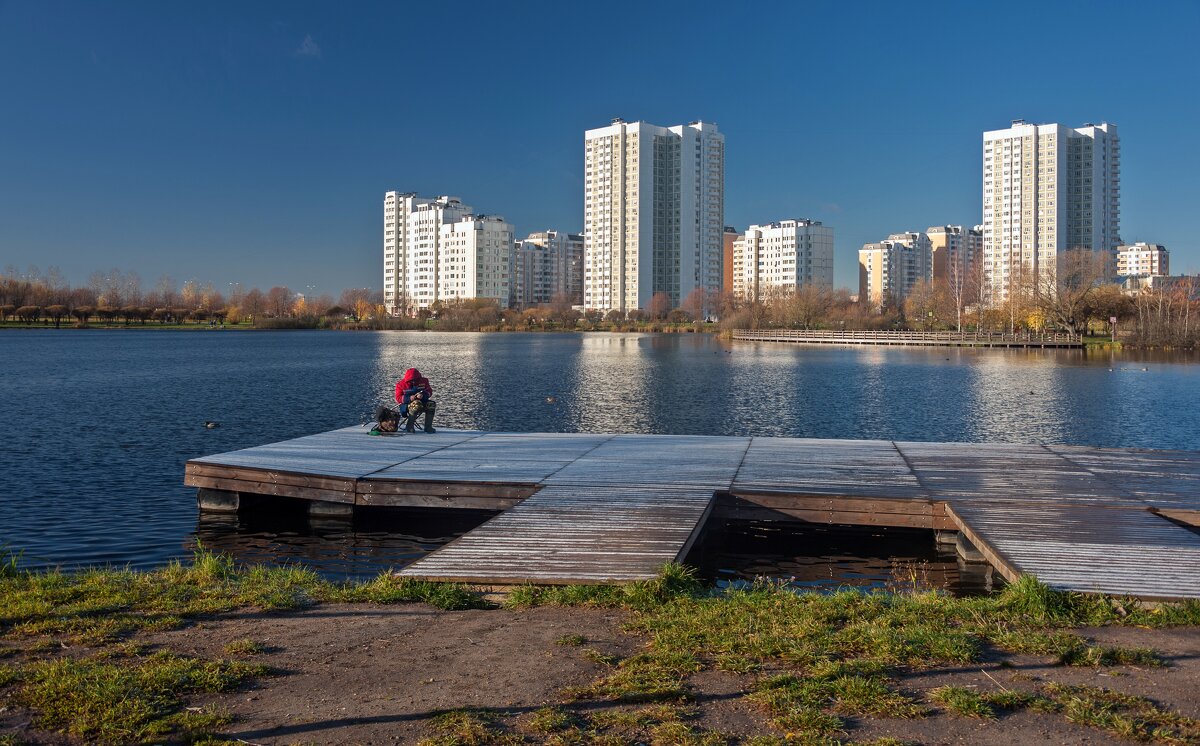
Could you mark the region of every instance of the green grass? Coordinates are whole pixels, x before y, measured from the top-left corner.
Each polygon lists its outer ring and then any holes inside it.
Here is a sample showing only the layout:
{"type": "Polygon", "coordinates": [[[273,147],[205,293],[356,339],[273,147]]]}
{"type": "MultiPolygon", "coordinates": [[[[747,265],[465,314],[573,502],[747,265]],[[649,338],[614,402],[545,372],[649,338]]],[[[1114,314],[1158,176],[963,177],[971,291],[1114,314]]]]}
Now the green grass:
{"type": "Polygon", "coordinates": [[[232,641],[224,646],[224,651],[227,655],[236,656],[249,656],[260,655],[267,652],[268,648],[264,645],[249,639],[240,639],[232,641]]]}
{"type": "Polygon", "coordinates": [[[463,709],[443,713],[433,718],[432,726],[439,735],[421,741],[422,746],[483,746],[515,744],[525,743],[525,739],[519,735],[507,732],[497,716],[487,711],[463,709]]]}
{"type": "MultiPolygon", "coordinates": [[[[524,717],[512,726],[557,743],[723,743],[726,736],[695,727],[683,713],[693,697],[691,678],[701,670],[720,670],[746,678],[750,701],[763,710],[785,738],[820,744],[844,739],[849,717],[925,717],[929,707],[898,687],[896,679],[904,671],[971,664],[1000,652],[1035,655],[1073,666],[1159,666],[1164,662],[1154,650],[1095,645],[1074,631],[1075,627],[1111,625],[1154,627],[1200,624],[1200,604],[1193,602],[1146,608],[1131,600],[1059,592],[1025,578],[993,596],[959,599],[936,592],[866,593],[798,594],[771,582],[723,592],[704,587],[689,568],[669,564],[656,579],[620,586],[518,587],[505,602],[509,606],[590,606],[624,610],[624,630],[646,640],[641,651],[621,659],[586,647],[584,635],[566,635],[555,641],[606,667],[597,680],[564,693],[566,704],[524,717]]],[[[228,690],[266,671],[243,661],[198,661],[165,653],[147,655],[135,634],[178,627],[197,619],[241,609],[288,611],[325,603],[427,603],[446,610],[487,607],[471,588],[382,575],[364,583],[330,583],[304,567],[239,566],[231,558],[200,549],[190,561],[147,572],[108,568],[74,573],[22,571],[9,550],[0,559],[0,634],[19,646],[0,648],[0,686],[31,708],[41,726],[97,742],[203,738],[220,728],[224,714],[181,711],[182,698],[192,693],[228,690]],[[62,644],[98,648],[79,660],[56,659],[62,644]]],[[[1192,738],[1194,723],[1142,701],[1122,700],[1086,689],[980,693],[944,687],[929,696],[949,712],[986,719],[1023,708],[1056,713],[1078,723],[1167,743],[1192,738]]],[[[456,710],[437,719],[432,744],[515,743],[525,738],[495,713],[456,710]]],[[[228,643],[224,654],[240,658],[272,652],[260,643],[244,639],[228,643]]]]}
{"type": "Polygon", "coordinates": [[[1170,744],[1200,743],[1200,721],[1161,709],[1149,699],[1095,687],[1049,684],[1044,687],[1044,695],[1067,720],[1073,723],[1101,729],[1125,739],[1170,744]]]}
{"type": "Polygon", "coordinates": [[[580,721],[577,715],[559,707],[543,707],[530,714],[526,720],[526,727],[534,733],[545,734],[568,730],[577,726],[580,721]]]}
{"type": "Polygon", "coordinates": [[[149,573],[118,569],[93,569],[76,573],[16,571],[0,575],[0,634],[27,636],[59,635],[74,643],[95,645],[108,643],[136,632],[178,628],[188,619],[246,608],[281,611],[305,608],[322,602],[373,603],[387,604],[420,601],[444,609],[480,608],[487,605],[477,595],[461,585],[429,583],[385,574],[368,582],[339,584],[328,582],[304,567],[237,566],[231,558],[200,549],[189,564],[173,563],[149,573]]]}
{"type": "Polygon", "coordinates": [[[16,699],[37,712],[36,722],[39,727],[64,733],[95,743],[139,743],[159,740],[168,735],[205,732],[228,722],[228,718],[219,714],[182,712],[182,697],[189,694],[223,692],[234,689],[250,679],[266,675],[266,669],[239,662],[202,660],[177,656],[164,652],[136,661],[116,663],[104,660],[84,659],[80,660],[64,659],[35,663],[25,669],[16,699]]]}
{"type": "Polygon", "coordinates": [[[957,715],[988,720],[996,719],[996,713],[990,702],[974,690],[962,687],[952,686],[942,686],[931,691],[930,696],[933,701],[944,706],[947,710],[957,715]]]}

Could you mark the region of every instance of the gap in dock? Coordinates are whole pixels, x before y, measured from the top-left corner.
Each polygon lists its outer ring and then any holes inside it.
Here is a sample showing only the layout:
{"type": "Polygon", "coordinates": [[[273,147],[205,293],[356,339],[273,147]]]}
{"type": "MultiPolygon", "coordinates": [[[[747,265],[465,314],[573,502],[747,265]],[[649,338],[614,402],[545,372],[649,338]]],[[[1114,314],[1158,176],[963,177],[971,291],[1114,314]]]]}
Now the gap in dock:
{"type": "Polygon", "coordinates": [[[309,516],[307,501],[256,495],[248,502],[244,494],[241,510],[227,514],[200,512],[194,538],[208,550],[227,554],[246,564],[301,564],[330,579],[368,579],[388,570],[398,570],[414,562],[480,525],[498,513],[487,510],[356,506],[352,518],[318,518],[309,516]]]}
{"type": "Polygon", "coordinates": [[[1004,581],[987,563],[968,562],[960,558],[953,543],[938,543],[934,530],[925,529],[829,524],[800,521],[728,519],[712,518],[685,561],[698,568],[702,578],[721,588],[749,587],[759,577],[798,591],[832,592],[841,588],[898,591],[939,589],[957,596],[982,595],[999,589],[1004,581]]]}

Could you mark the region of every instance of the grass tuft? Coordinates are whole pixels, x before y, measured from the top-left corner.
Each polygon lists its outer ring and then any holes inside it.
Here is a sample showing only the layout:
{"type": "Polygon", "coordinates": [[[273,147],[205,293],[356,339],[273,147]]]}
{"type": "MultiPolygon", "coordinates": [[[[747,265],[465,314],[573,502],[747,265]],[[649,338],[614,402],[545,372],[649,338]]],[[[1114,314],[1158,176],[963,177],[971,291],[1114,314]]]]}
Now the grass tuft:
{"type": "Polygon", "coordinates": [[[269,651],[267,646],[249,639],[242,639],[231,641],[224,646],[224,651],[227,655],[236,656],[251,656],[263,654],[269,651]]]}
{"type": "Polygon", "coordinates": [[[433,738],[421,740],[422,746],[472,746],[520,744],[526,741],[519,735],[507,733],[495,715],[487,711],[463,709],[441,713],[433,719],[432,724],[439,735],[433,738]]]}
{"type": "Polygon", "coordinates": [[[575,728],[580,722],[580,718],[573,713],[558,707],[543,707],[529,714],[525,724],[530,731],[540,734],[548,734],[575,728]]]}
{"type": "Polygon", "coordinates": [[[572,635],[566,635],[558,638],[554,643],[560,646],[565,646],[574,647],[581,646],[587,642],[587,638],[582,635],[574,634],[572,635]]]}
{"type": "Polygon", "coordinates": [[[961,716],[990,720],[996,719],[996,713],[987,699],[974,690],[955,686],[943,686],[932,690],[929,695],[933,701],[944,706],[948,711],[961,716]]]}
{"type": "Polygon", "coordinates": [[[624,702],[675,702],[685,700],[688,696],[686,677],[700,669],[700,663],[690,654],[652,652],[632,656],[618,662],[612,672],[586,687],[568,690],[567,695],[575,700],[592,697],[624,702]]]}
{"type": "Polygon", "coordinates": [[[1170,744],[1200,743],[1200,721],[1161,709],[1149,699],[1096,687],[1049,684],[1044,687],[1044,692],[1049,701],[1071,722],[1104,730],[1123,739],[1170,744]]]}

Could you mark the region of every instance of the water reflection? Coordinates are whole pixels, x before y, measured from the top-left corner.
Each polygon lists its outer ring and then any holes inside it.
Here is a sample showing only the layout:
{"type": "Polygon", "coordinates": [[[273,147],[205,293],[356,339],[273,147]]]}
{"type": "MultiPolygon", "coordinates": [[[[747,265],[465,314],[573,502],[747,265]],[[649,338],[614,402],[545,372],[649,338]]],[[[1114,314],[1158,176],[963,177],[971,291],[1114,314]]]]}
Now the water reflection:
{"type": "MultiPolygon", "coordinates": [[[[406,367],[418,367],[434,381],[442,426],[531,432],[636,432],[954,441],[1055,442],[1113,447],[1200,449],[1193,413],[1200,410],[1200,367],[1197,356],[1160,352],[914,349],[809,346],[724,341],[709,335],[263,332],[204,333],[32,330],[0,335],[0,429],[7,437],[0,454],[0,541],[23,551],[26,566],[71,566],[102,563],[151,567],[185,555],[196,525],[195,492],[181,483],[186,459],[305,435],[364,421],[378,403],[390,402],[393,384],[406,367]],[[199,426],[206,419],[223,423],[212,431],[199,426]]],[[[255,558],[305,558],[358,571],[369,563],[375,545],[382,564],[409,552],[369,525],[344,532],[246,525],[244,542],[233,541],[228,528],[207,535],[255,558]],[[300,549],[298,536],[316,542],[300,549]]],[[[453,533],[414,534],[401,526],[394,533],[424,541],[453,533]]]]}
{"type": "Polygon", "coordinates": [[[201,513],[196,526],[195,540],[209,550],[227,554],[244,563],[282,564],[292,562],[319,569],[324,576],[340,579],[360,579],[372,577],[385,570],[402,568],[479,525],[495,514],[487,511],[459,510],[385,509],[358,508],[353,520],[310,519],[298,505],[282,501],[269,509],[230,515],[201,513]]]}
{"type": "Polygon", "coordinates": [[[1001,580],[987,565],[962,562],[951,545],[948,549],[937,546],[932,531],[894,528],[837,526],[794,522],[730,521],[714,525],[688,560],[719,587],[746,587],[762,577],[794,589],[830,591],[845,587],[865,589],[944,589],[956,595],[976,595],[993,590],[1001,580]]]}

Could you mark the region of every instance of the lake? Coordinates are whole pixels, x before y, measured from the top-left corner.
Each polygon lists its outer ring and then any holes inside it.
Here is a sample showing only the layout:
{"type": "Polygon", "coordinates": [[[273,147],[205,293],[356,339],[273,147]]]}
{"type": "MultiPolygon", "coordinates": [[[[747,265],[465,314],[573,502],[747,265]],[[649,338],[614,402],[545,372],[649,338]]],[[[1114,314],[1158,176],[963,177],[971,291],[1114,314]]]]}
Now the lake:
{"type": "MultiPolygon", "coordinates": [[[[332,576],[359,577],[404,564],[479,523],[478,514],[433,520],[427,516],[365,515],[353,524],[316,524],[295,517],[198,520],[193,490],[181,484],[186,459],[364,422],[377,404],[389,401],[394,380],[408,367],[417,366],[432,380],[439,403],[439,426],[512,431],[621,432],[949,441],[1008,441],[1200,450],[1200,366],[1192,355],[1069,351],[814,347],[720,340],[707,335],[367,332],[154,331],[148,330],[13,330],[0,335],[0,542],[22,551],[25,566],[113,564],[151,567],[189,554],[197,539],[249,561],[301,560],[332,576]]],[[[874,568],[880,559],[854,543],[837,550],[874,568]]],[[[746,555],[746,543],[763,532],[756,529],[739,533],[729,557],[746,555]]],[[[796,567],[778,540],[772,538],[773,566],[796,567]]],[[[717,556],[714,568],[734,560],[717,556]]]]}

